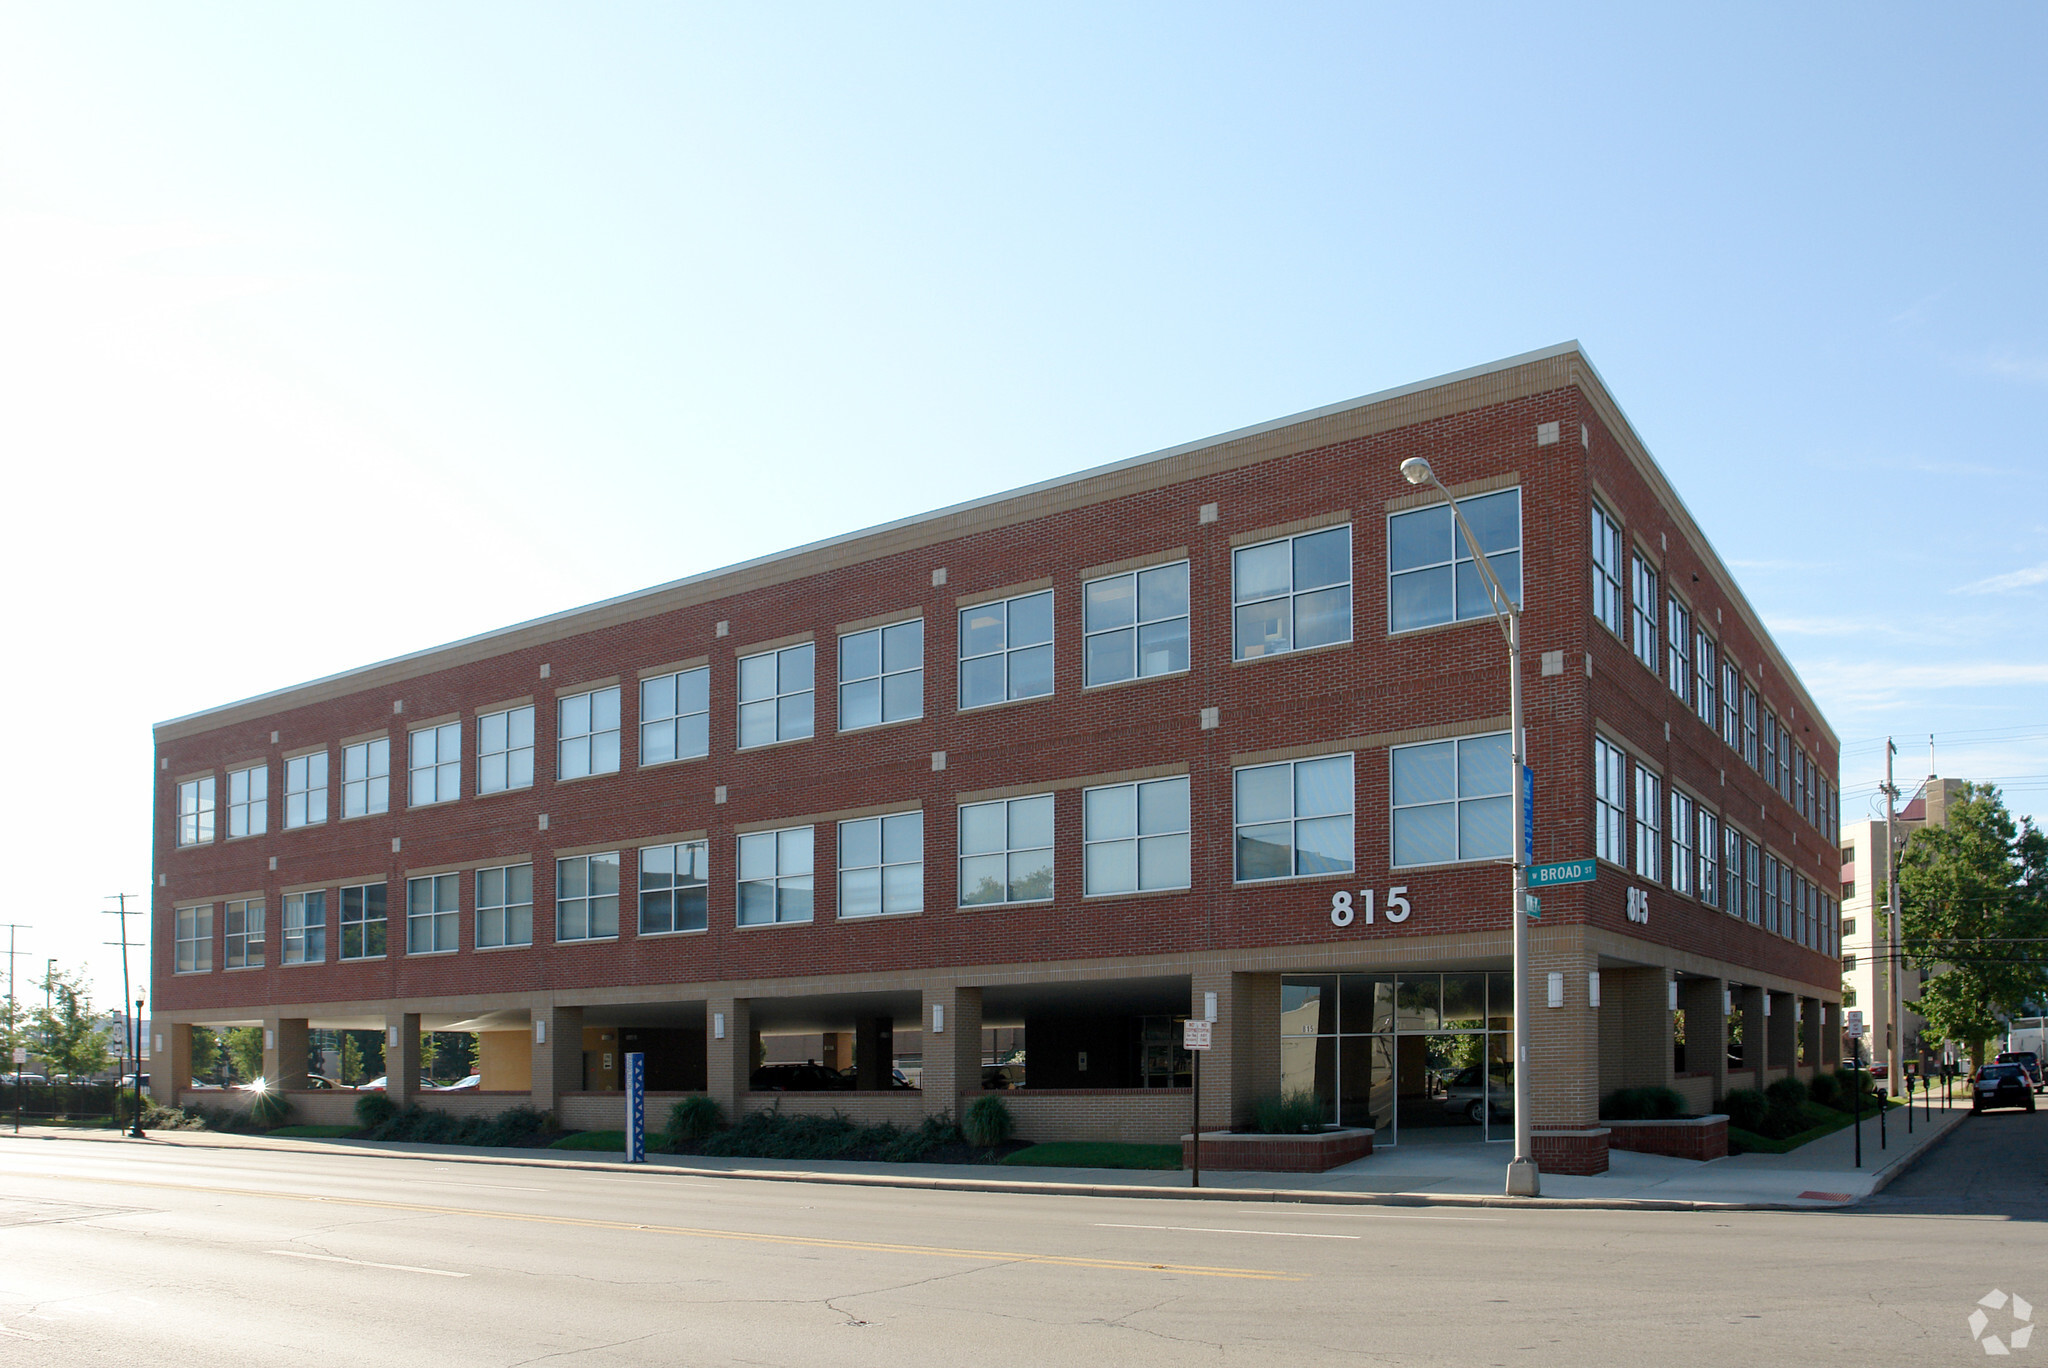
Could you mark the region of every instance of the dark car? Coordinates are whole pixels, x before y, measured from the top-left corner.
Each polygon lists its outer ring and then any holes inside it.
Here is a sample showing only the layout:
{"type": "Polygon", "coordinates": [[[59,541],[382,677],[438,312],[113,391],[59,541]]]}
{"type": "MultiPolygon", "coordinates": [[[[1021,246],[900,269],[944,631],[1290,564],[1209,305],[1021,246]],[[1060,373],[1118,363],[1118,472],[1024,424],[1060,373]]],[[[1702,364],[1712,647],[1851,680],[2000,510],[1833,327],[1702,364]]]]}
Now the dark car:
{"type": "Polygon", "coordinates": [[[850,1085],[837,1071],[815,1063],[768,1064],[754,1070],[750,1076],[749,1087],[752,1091],[778,1091],[801,1092],[846,1090],[850,1085]]]}
{"type": "Polygon", "coordinates": [[[2032,1051],[2007,1051],[1997,1055],[1996,1062],[2000,1064],[2012,1063],[2021,1065],[2028,1075],[2033,1090],[2038,1094],[2042,1089],[2041,1065],[2038,1053],[2032,1051]]]}
{"type": "Polygon", "coordinates": [[[2033,1113],[2036,1107],[2032,1081],[2022,1065],[2014,1063],[1992,1063],[1981,1068],[1972,1084],[1972,1112],[1980,1112],[1991,1108],[2017,1107],[2033,1113]]]}

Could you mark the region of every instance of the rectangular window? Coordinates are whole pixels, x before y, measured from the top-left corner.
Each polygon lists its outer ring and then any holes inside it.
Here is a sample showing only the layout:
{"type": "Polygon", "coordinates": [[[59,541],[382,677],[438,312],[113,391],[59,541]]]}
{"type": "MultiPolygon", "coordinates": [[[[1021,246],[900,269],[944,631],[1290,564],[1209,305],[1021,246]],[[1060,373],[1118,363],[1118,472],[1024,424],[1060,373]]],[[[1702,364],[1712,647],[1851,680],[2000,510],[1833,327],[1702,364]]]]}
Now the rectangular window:
{"type": "Polygon", "coordinates": [[[1234,550],[1232,575],[1234,659],[1245,660],[1351,640],[1351,529],[1346,525],[1234,550]]]}
{"type": "MultiPolygon", "coordinates": [[[[1389,630],[1396,632],[1451,622],[1495,617],[1492,598],[1469,546],[1446,504],[1437,504],[1388,516],[1389,630]]],[[[1519,604],[1521,597],[1521,490],[1510,489],[1457,500],[1457,506],[1510,600],[1519,604]]]]}
{"type": "Polygon", "coordinates": [[[1779,731],[1777,789],[1781,796],[1790,801],[1792,794],[1791,777],[1793,744],[1790,729],[1780,722],[1779,731]]]}
{"type": "Polygon", "coordinates": [[[228,776],[228,835],[230,839],[263,834],[267,829],[267,764],[230,772],[228,776]]]}
{"type": "Polygon", "coordinates": [[[1635,770],[1635,801],[1634,818],[1635,858],[1634,871],[1639,877],[1655,882],[1660,880],[1660,861],[1662,834],[1659,828],[1662,817],[1663,798],[1661,776],[1639,764],[1635,770]]]}
{"type": "Polygon", "coordinates": [[[459,773],[461,754],[461,723],[453,722],[412,731],[409,735],[410,778],[409,805],[415,807],[450,801],[459,797],[459,773]]]}
{"type": "Polygon", "coordinates": [[[1189,887],[1191,882],[1190,813],[1190,779],[1183,776],[1135,783],[1089,788],[1083,791],[1084,896],[1096,896],[1189,887]]]}
{"type": "Polygon", "coordinates": [[[1624,586],[1625,564],[1623,531],[1618,521],[1596,502],[1592,505],[1591,526],[1593,615],[1618,638],[1624,637],[1627,598],[1624,586]]]}
{"type": "Polygon", "coordinates": [[[1053,830],[1054,800],[1050,794],[960,806],[958,813],[959,871],[959,906],[1050,901],[1054,894],[1053,830]]]}
{"type": "Polygon", "coordinates": [[[1627,867],[1627,803],[1625,753],[1596,735],[1594,743],[1595,781],[1595,856],[1627,867]]]}
{"type": "Polygon", "coordinates": [[[213,927],[213,906],[209,905],[178,908],[175,913],[175,973],[209,973],[212,969],[213,927]]]}
{"type": "Polygon", "coordinates": [[[1638,551],[1632,558],[1634,650],[1638,660],[1654,672],[1660,669],[1658,642],[1659,606],[1658,573],[1638,551]]]}
{"type": "Polygon", "coordinates": [[[447,952],[459,949],[459,875],[450,873],[409,879],[407,887],[407,954],[412,955],[447,952]]]}
{"type": "Polygon", "coordinates": [[[701,757],[708,754],[708,666],[644,679],[640,687],[640,764],[646,766],[677,759],[701,757]]]}
{"type": "Polygon", "coordinates": [[[344,887],[340,890],[340,959],[347,960],[384,958],[386,951],[387,909],[387,887],[383,882],[365,885],[344,887]]]}
{"type": "Polygon", "coordinates": [[[329,754],[324,750],[288,759],[286,763],[286,798],[285,827],[289,829],[325,823],[327,816],[329,754]]]}
{"type": "Polygon", "coordinates": [[[1762,716],[1761,737],[1761,757],[1760,772],[1768,785],[1775,790],[1778,784],[1777,773],[1778,732],[1776,715],[1765,709],[1762,716]]]}
{"type": "Polygon", "coordinates": [[[344,789],[343,816],[347,818],[387,812],[389,804],[389,739],[378,739],[344,747],[343,785],[344,789]]]}
{"type": "Polygon", "coordinates": [[[1720,734],[1725,744],[1739,752],[1741,747],[1740,694],[1740,672],[1738,666],[1724,657],[1720,668],[1721,690],[1720,734]]]}
{"type": "Polygon", "coordinates": [[[288,964],[322,963],[325,957],[326,907],[324,890],[284,895],[284,934],[283,963],[288,964]]]}
{"type": "Polygon", "coordinates": [[[922,812],[908,812],[839,822],[837,837],[838,865],[838,915],[841,919],[916,912],[923,910],[924,865],[922,812]]]}
{"type": "Polygon", "coordinates": [[[480,795],[530,787],[534,780],[534,708],[528,705],[479,716],[477,724],[477,791],[480,795]]]}
{"type": "Polygon", "coordinates": [[[618,930],[619,854],[611,852],[558,859],[556,875],[556,941],[561,942],[617,938],[618,930]]]}
{"type": "Polygon", "coordinates": [[[1796,938],[1797,932],[1795,925],[1795,877],[1793,869],[1789,862],[1781,862],[1779,867],[1780,885],[1780,903],[1782,911],[1781,933],[1789,938],[1796,938]]]}
{"type": "Polygon", "coordinates": [[[476,870],[476,943],[478,947],[526,946],[532,944],[532,867],[530,863],[511,865],[476,870]]]}
{"type": "Polygon", "coordinates": [[[1854,918],[1841,919],[1840,928],[1840,935],[1847,937],[1853,937],[1856,933],[1856,922],[1854,918]]]}
{"type": "Polygon", "coordinates": [[[1669,857],[1669,878],[1672,891],[1689,895],[1694,891],[1693,876],[1694,803],[1690,797],[1674,789],[1670,792],[1669,857]]]}
{"type": "Polygon", "coordinates": [[[262,967],[266,961],[265,926],[265,902],[259,900],[233,900],[225,903],[224,948],[224,966],[228,969],[262,967]]]}
{"type": "Polygon", "coordinates": [[[1722,846],[1719,822],[1716,816],[1701,806],[1697,813],[1697,896],[1706,906],[1718,908],[1722,903],[1719,875],[1722,846]]]}
{"type": "Polygon", "coordinates": [[[1185,561],[1088,581],[1084,586],[1084,683],[1090,686],[1189,670],[1189,565],[1185,561]]]}
{"type": "Polygon", "coordinates": [[[1354,804],[1353,755],[1344,754],[1237,769],[1234,773],[1234,868],[1238,882],[1348,872],[1354,868],[1354,804]]]}
{"type": "Polygon", "coordinates": [[[1011,700],[1051,694],[1054,688],[1053,623],[1054,595],[1049,591],[962,608],[958,615],[958,707],[963,710],[1011,700]]]}
{"type": "Polygon", "coordinates": [[[1797,879],[1797,897],[1799,944],[1810,949],[1815,948],[1815,932],[1817,919],[1814,914],[1815,887],[1802,876],[1797,879]]]}
{"type": "Polygon", "coordinates": [[[1512,850],[1511,756],[1507,732],[1391,748],[1392,864],[1396,867],[1507,858],[1512,850]]]}
{"type": "Polygon", "coordinates": [[[1763,925],[1765,930],[1774,933],[1780,932],[1780,920],[1779,863],[1775,855],[1765,854],[1763,866],[1763,925]]]}
{"type": "Polygon", "coordinates": [[[1759,746],[1758,697],[1753,688],[1745,681],[1741,688],[1742,712],[1742,752],[1745,762],[1753,769],[1760,769],[1759,746]]]}
{"type": "Polygon", "coordinates": [[[639,935],[706,930],[708,925],[708,841],[699,840],[639,849],[639,935]]]}
{"type": "Polygon", "coordinates": [[[1743,838],[1737,830],[1724,824],[1722,888],[1722,907],[1725,912],[1740,919],[1743,915],[1743,838]]]}
{"type": "Polygon", "coordinates": [[[1744,839],[1744,853],[1747,891],[1745,901],[1746,920],[1753,925],[1761,924],[1763,905],[1761,887],[1761,850],[1757,841],[1744,839]]]}
{"type": "Polygon", "coordinates": [[[1668,683],[1673,693],[1689,703],[1692,697],[1693,665],[1691,656],[1693,632],[1690,610],[1674,595],[1667,598],[1667,665],[1668,683]]]}
{"type": "Polygon", "coordinates": [[[178,845],[183,846],[211,843],[215,836],[215,777],[209,776],[181,782],[178,786],[178,845]]]}
{"type": "Polygon", "coordinates": [[[839,730],[846,731],[923,717],[924,677],[923,620],[917,618],[839,637],[838,692],[839,730]]]}
{"type": "Polygon", "coordinates": [[[1717,703],[1717,683],[1719,675],[1715,642],[1702,631],[1695,633],[1694,659],[1695,681],[1694,710],[1710,730],[1719,725],[1719,711],[1717,703]]]}
{"type": "Polygon", "coordinates": [[[563,780],[616,772],[620,769],[621,689],[614,685],[558,699],[558,737],[557,780],[563,780]]]}
{"type": "Polygon", "coordinates": [[[814,644],[804,643],[745,657],[738,662],[738,744],[741,749],[814,736],[814,644]]]}
{"type": "Polygon", "coordinates": [[[738,924],[742,926],[812,922],[814,913],[814,827],[803,826],[770,831],[745,833],[738,837],[738,924]]]}

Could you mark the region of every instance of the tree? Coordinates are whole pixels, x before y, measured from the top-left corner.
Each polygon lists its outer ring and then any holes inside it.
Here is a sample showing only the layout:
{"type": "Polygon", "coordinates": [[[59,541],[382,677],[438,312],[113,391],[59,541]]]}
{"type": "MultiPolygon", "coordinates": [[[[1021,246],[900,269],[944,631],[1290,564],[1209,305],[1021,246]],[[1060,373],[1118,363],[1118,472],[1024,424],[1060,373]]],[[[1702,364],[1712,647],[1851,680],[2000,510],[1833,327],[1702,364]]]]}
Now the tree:
{"type": "Polygon", "coordinates": [[[0,999],[0,1063],[10,1070],[15,1067],[12,1063],[14,1049],[18,1046],[34,1049],[35,1035],[30,1026],[31,1013],[12,999],[0,999]]]}
{"type": "Polygon", "coordinates": [[[208,1080],[216,1071],[221,1052],[219,1036],[209,1028],[201,1026],[192,1026],[190,1033],[190,1063],[193,1080],[208,1080]]]}
{"type": "Polygon", "coordinates": [[[113,1060],[106,1037],[97,1026],[89,991],[81,974],[52,969],[43,985],[49,997],[49,1007],[34,1009],[34,1028],[41,1041],[40,1052],[54,1071],[73,1078],[88,1077],[106,1071],[113,1060]]]}
{"type": "Polygon", "coordinates": [[[226,1047],[235,1078],[239,1081],[248,1082],[260,1077],[263,1071],[263,1028],[259,1027],[230,1028],[226,1035],[226,1047]]]}
{"type": "Polygon", "coordinates": [[[1915,831],[1900,856],[1901,950],[1908,964],[1930,971],[1918,1000],[1907,1003],[1928,1020],[1926,1034],[1932,1041],[1952,1041],[1968,1048],[1974,1063],[1982,1064],[1986,1042],[2000,1033],[2002,1023],[2048,992],[2048,839],[2026,818],[2016,825],[1994,785],[1965,784],[1944,825],[1915,831]]]}
{"type": "Polygon", "coordinates": [[[352,1087],[363,1080],[363,1070],[362,1051],[352,1032],[343,1032],[341,1036],[340,1057],[340,1083],[352,1087]]]}

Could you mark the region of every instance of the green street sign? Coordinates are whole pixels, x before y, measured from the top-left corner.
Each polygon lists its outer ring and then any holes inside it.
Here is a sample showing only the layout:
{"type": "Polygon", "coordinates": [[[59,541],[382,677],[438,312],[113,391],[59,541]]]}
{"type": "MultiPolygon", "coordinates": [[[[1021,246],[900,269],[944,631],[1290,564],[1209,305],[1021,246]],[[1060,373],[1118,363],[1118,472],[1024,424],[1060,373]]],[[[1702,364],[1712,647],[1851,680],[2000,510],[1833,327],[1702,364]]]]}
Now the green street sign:
{"type": "Polygon", "coordinates": [[[1540,919],[1541,913],[1541,900],[1536,894],[1524,893],[1524,903],[1526,915],[1531,919],[1540,919]]]}
{"type": "Polygon", "coordinates": [[[1565,884],[1594,882],[1597,874],[1597,862],[1592,859],[1581,859],[1528,866],[1526,871],[1528,887],[1533,889],[1565,884]]]}

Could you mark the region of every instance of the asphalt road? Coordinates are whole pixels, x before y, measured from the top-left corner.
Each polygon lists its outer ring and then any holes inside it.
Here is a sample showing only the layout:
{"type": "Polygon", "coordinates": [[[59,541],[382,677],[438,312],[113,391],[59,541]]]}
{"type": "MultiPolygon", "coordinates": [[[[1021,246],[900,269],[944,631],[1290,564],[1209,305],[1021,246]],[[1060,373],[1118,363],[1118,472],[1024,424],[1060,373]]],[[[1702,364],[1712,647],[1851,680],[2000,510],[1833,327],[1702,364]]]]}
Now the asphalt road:
{"type": "MultiPolygon", "coordinates": [[[[305,1154],[0,1137],[0,1365],[491,1365],[952,1365],[1691,1364],[1696,1363],[1915,1364],[1982,1361],[1967,1318],[1994,1286],[2048,1308],[2048,1112],[1972,1118],[1914,1174],[1854,1212],[1730,1213],[1356,1207],[932,1192],[699,1178],[652,1171],[594,1173],[323,1152],[305,1154]]],[[[1988,1332],[2012,1329],[2009,1302],[1988,1332]]]]}

